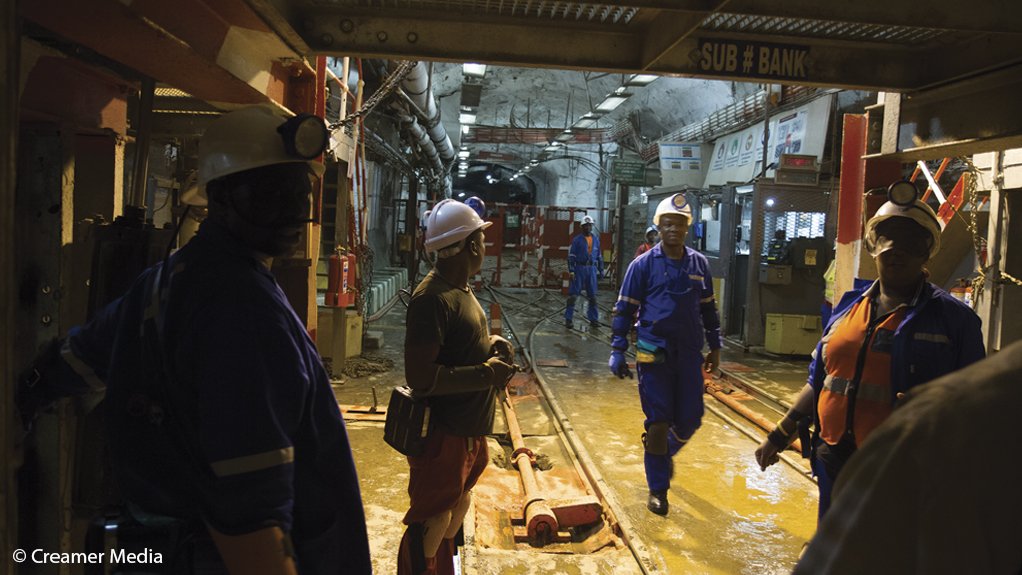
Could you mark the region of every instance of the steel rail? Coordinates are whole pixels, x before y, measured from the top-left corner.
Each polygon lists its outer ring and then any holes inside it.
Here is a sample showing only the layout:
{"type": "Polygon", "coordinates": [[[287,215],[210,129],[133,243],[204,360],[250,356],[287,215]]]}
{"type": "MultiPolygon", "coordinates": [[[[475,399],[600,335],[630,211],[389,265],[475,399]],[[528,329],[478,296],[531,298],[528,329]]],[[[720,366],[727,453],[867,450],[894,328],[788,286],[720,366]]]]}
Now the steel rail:
{"type": "MultiPolygon", "coordinates": [[[[587,487],[603,504],[609,520],[617,527],[622,539],[628,547],[644,575],[667,573],[665,565],[643,542],[604,478],[601,475],[575,431],[571,422],[553,395],[547,382],[533,358],[531,351],[533,338],[536,331],[543,322],[561,311],[556,310],[537,322],[528,335],[524,346],[519,346],[537,382],[537,386],[553,415],[552,423],[559,437],[568,448],[568,452],[577,473],[587,479],[587,487]]],[[[507,329],[520,344],[522,343],[515,330],[513,322],[508,315],[503,315],[503,322],[507,329]]],[[[492,297],[499,302],[498,293],[486,286],[492,297]]]]}

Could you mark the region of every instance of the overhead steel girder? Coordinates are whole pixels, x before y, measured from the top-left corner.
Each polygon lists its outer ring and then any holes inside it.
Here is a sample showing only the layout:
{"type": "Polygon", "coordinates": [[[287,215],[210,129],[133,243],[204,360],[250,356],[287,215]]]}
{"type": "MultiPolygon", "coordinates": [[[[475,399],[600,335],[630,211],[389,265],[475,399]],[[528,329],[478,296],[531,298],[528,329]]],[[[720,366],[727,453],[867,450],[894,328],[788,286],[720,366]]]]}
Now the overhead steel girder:
{"type": "MultiPolygon", "coordinates": [[[[886,0],[857,0],[853,2],[822,2],[818,0],[730,0],[721,10],[728,13],[753,16],[814,20],[884,26],[900,26],[947,30],[1018,34],[1022,32],[1022,4],[1016,0],[985,0],[964,5],[958,0],[930,0],[924,3],[886,0]]],[[[703,12],[715,10],[720,2],[713,0],[598,0],[602,5],[647,8],[679,12],[703,12]]]]}
{"type": "Polygon", "coordinates": [[[879,152],[866,157],[895,159],[903,162],[980,153],[1018,147],[1022,147],[1022,109],[1017,104],[1018,94],[1022,92],[1022,63],[985,75],[938,88],[894,96],[886,99],[882,109],[883,126],[879,152]]]}
{"type": "Polygon", "coordinates": [[[658,40],[646,40],[646,30],[635,26],[567,25],[554,21],[448,15],[448,20],[434,13],[392,10],[312,8],[301,14],[292,13],[292,24],[314,53],[334,55],[354,55],[398,59],[421,59],[458,62],[475,61],[500,65],[629,72],[647,72],[719,79],[753,81],[757,80],[815,86],[905,91],[928,86],[1022,57],[1022,44],[1011,35],[988,36],[984,51],[970,51],[969,58],[948,56],[948,62],[936,66],[932,53],[919,48],[872,43],[696,31],[672,44],[668,35],[658,40]],[[772,74],[741,73],[742,57],[747,47],[773,46],[776,51],[790,46],[805,53],[804,74],[785,78],[772,74]],[[716,68],[707,65],[699,41],[713,41],[723,47],[734,45],[738,58],[716,68]]]}
{"type": "Polygon", "coordinates": [[[214,3],[207,0],[183,0],[173,5],[161,2],[140,2],[126,3],[115,0],[33,0],[21,3],[21,14],[28,20],[143,74],[182,89],[205,101],[230,104],[252,104],[269,102],[284,105],[289,80],[297,72],[310,72],[299,56],[282,42],[250,7],[239,1],[214,3]],[[293,68],[283,64],[281,58],[294,62],[293,68]]]}

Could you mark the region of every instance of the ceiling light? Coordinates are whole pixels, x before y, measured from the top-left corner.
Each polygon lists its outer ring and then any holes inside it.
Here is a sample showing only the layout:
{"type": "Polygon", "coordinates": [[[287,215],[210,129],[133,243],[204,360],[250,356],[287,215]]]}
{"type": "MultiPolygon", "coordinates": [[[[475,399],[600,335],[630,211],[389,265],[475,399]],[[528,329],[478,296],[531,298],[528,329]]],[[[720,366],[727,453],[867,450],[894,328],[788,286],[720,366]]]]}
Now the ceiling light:
{"type": "Polygon", "coordinates": [[[656,75],[644,74],[633,74],[625,84],[627,86],[635,86],[640,87],[648,85],[660,77],[656,75]]]}
{"type": "Polygon", "coordinates": [[[619,94],[611,94],[606,97],[603,102],[596,106],[595,110],[601,112],[608,113],[614,110],[626,101],[631,94],[626,93],[619,94]]]}
{"type": "Polygon", "coordinates": [[[590,112],[580,117],[572,126],[573,129],[587,129],[595,125],[600,117],[600,115],[590,112]]]}
{"type": "Polygon", "coordinates": [[[470,156],[470,152],[467,150],[463,150],[459,151],[458,156],[461,159],[466,159],[470,156]]]}
{"type": "Polygon", "coordinates": [[[470,63],[463,63],[463,74],[466,76],[481,78],[485,77],[486,68],[486,64],[470,63]]]}
{"type": "Polygon", "coordinates": [[[535,159],[534,159],[530,161],[530,165],[538,165],[539,161],[535,159]]]}
{"type": "Polygon", "coordinates": [[[475,124],[477,116],[473,113],[461,112],[459,115],[459,122],[464,125],[467,124],[475,124]]]}
{"type": "Polygon", "coordinates": [[[555,152],[559,149],[559,145],[555,144],[551,144],[551,145],[546,147],[543,151],[546,152],[555,152]]]}
{"type": "Polygon", "coordinates": [[[572,139],[573,135],[570,129],[568,129],[563,132],[555,137],[555,141],[560,142],[566,142],[572,139]]]}
{"type": "Polygon", "coordinates": [[[466,194],[464,192],[460,192],[458,195],[459,198],[461,198],[465,196],[466,194]]]}
{"type": "Polygon", "coordinates": [[[461,129],[462,134],[466,135],[469,134],[470,126],[468,125],[463,125],[462,124],[461,129]]]}

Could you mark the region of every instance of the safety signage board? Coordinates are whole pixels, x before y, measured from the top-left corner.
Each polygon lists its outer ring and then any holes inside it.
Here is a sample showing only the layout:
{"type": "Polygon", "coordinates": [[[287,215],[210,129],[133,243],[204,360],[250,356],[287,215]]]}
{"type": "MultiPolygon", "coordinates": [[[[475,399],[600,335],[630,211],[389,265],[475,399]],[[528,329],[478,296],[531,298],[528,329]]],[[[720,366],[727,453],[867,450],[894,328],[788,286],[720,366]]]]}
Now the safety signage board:
{"type": "Polygon", "coordinates": [[[809,80],[810,48],[806,46],[759,42],[740,41],[714,38],[698,40],[699,69],[706,72],[780,80],[809,80]]]}
{"type": "Polygon", "coordinates": [[[615,159],[612,165],[612,181],[618,183],[626,185],[645,185],[645,180],[646,164],[641,161],[635,161],[615,159]]]}

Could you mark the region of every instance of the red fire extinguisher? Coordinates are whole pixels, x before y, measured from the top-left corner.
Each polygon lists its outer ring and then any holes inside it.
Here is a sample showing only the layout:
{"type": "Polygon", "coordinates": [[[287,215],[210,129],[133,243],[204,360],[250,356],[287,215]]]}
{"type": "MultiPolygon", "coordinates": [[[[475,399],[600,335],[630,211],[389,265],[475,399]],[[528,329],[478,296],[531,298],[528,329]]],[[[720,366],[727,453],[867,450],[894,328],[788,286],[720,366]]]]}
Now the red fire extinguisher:
{"type": "Polygon", "coordinates": [[[339,307],[346,307],[353,303],[353,295],[349,290],[349,283],[351,268],[351,257],[345,254],[340,255],[341,265],[341,279],[339,287],[339,292],[337,298],[339,307]]]}

